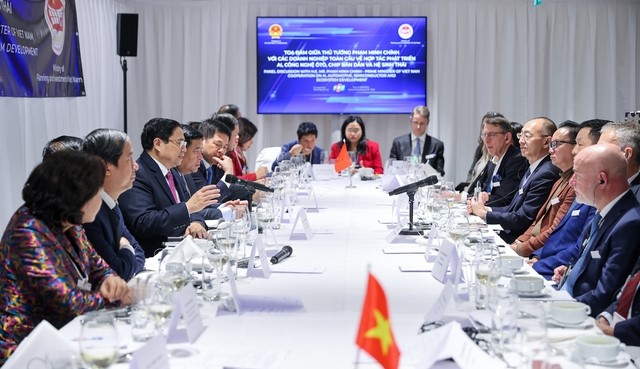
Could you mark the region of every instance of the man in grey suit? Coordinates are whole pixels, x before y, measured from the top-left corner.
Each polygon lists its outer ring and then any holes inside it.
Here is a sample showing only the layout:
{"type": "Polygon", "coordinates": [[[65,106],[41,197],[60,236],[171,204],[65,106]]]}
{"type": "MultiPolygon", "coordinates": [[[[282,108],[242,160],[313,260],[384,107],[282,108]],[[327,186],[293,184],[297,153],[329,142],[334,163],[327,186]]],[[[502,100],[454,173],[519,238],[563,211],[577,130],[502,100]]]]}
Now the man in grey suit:
{"type": "Polygon", "coordinates": [[[444,177],[444,146],[443,142],[427,134],[426,131],[429,124],[430,112],[426,106],[418,106],[413,109],[410,119],[411,125],[411,133],[400,136],[394,139],[390,153],[390,159],[397,160],[404,160],[405,157],[412,156],[419,156],[422,163],[428,163],[444,177]]]}

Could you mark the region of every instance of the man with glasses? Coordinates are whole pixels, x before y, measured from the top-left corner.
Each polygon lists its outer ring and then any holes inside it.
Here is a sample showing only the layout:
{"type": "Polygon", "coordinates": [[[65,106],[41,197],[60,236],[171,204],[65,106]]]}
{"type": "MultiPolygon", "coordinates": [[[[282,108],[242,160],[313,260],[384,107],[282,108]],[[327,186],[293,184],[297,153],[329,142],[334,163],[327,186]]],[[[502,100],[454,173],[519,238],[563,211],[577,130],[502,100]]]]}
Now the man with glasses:
{"type": "Polygon", "coordinates": [[[528,167],[528,162],[521,154],[519,149],[513,145],[513,137],[510,122],[501,115],[489,116],[484,119],[480,136],[488,153],[492,158],[469,187],[471,192],[478,193],[479,200],[488,206],[493,206],[497,207],[509,205],[518,189],[519,184],[528,167]]]}
{"type": "Polygon", "coordinates": [[[535,219],[528,229],[511,244],[512,249],[522,256],[528,256],[543,246],[547,239],[574,203],[575,193],[568,181],[573,174],[573,158],[572,151],[576,143],[575,138],[580,128],[577,122],[565,121],[559,127],[553,135],[549,147],[551,163],[561,170],[560,177],[553,186],[550,193],[545,202],[538,212],[535,219]]]}
{"type": "Polygon", "coordinates": [[[504,229],[499,233],[505,242],[511,243],[529,227],[550,193],[552,187],[559,177],[559,169],[551,163],[549,156],[549,144],[552,136],[556,130],[556,125],[549,118],[541,117],[530,120],[524,125],[519,137],[520,148],[523,156],[527,158],[530,166],[522,178],[511,202],[508,206],[500,207],[488,207],[481,200],[471,200],[471,211],[489,224],[498,224],[504,229]]]}
{"type": "Polygon", "coordinates": [[[389,157],[393,160],[404,160],[405,157],[418,156],[421,163],[427,163],[431,166],[444,177],[444,146],[443,142],[431,136],[426,133],[429,124],[430,112],[426,106],[415,106],[410,117],[411,129],[411,133],[395,138],[393,142],[389,157]]]}
{"type": "Polygon", "coordinates": [[[217,194],[212,187],[200,202],[188,198],[183,181],[178,181],[179,175],[175,167],[182,162],[186,149],[186,142],[179,122],[170,119],[154,118],[145,124],[140,138],[144,150],[137,161],[139,168],[132,188],[120,195],[120,205],[127,227],[142,246],[147,257],[153,256],[155,252],[163,247],[162,243],[168,238],[189,235],[200,238],[207,238],[207,232],[203,216],[198,212],[205,207],[216,202],[217,194]]]}

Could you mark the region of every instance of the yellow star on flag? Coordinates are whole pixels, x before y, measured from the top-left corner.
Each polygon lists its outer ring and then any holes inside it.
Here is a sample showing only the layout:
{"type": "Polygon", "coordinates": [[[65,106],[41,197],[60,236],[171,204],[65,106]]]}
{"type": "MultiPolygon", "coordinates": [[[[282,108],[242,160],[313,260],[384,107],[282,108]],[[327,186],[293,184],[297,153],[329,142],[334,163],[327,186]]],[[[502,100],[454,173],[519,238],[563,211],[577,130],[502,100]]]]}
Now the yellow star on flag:
{"type": "Polygon", "coordinates": [[[373,311],[376,322],[376,326],[366,331],[365,336],[367,338],[371,338],[378,339],[380,342],[381,348],[384,356],[388,356],[389,348],[393,343],[393,339],[390,326],[389,321],[377,308],[373,311]]]}

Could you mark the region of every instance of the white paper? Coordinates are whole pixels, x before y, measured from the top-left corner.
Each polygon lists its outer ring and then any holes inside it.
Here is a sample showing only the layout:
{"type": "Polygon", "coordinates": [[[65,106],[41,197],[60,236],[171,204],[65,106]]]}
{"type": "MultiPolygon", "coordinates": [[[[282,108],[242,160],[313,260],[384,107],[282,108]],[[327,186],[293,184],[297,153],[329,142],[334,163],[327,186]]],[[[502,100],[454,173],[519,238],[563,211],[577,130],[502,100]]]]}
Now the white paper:
{"type": "Polygon", "coordinates": [[[445,283],[445,279],[447,276],[447,272],[450,266],[451,268],[451,274],[455,275],[458,269],[457,267],[457,262],[459,258],[457,256],[457,251],[454,244],[448,239],[443,239],[432,272],[432,276],[441,283],[445,283]],[[452,258],[454,262],[452,263],[452,258]],[[455,264],[455,266],[451,264],[455,264]]]}
{"type": "Polygon", "coordinates": [[[64,352],[75,353],[77,356],[77,343],[72,342],[47,321],[44,320],[39,323],[27,337],[25,337],[14,352],[1,368],[16,369],[21,369],[28,368],[31,362],[43,362],[42,367],[46,367],[45,360],[48,356],[58,353],[64,352]]]}
{"type": "Polygon", "coordinates": [[[246,277],[268,278],[270,277],[271,267],[267,253],[264,247],[263,235],[259,233],[253,244],[250,255],[248,265],[246,277]],[[260,267],[255,267],[254,263],[256,255],[259,255],[260,263],[260,267]]]}
{"type": "Polygon", "coordinates": [[[133,369],[168,369],[170,368],[168,355],[165,341],[161,335],[156,335],[147,342],[139,349],[134,352],[133,355],[130,368],[133,369]]]}
{"type": "Polygon", "coordinates": [[[425,252],[425,247],[421,246],[417,245],[419,246],[406,246],[390,247],[386,247],[381,250],[385,254],[424,254],[425,252]]]}
{"type": "Polygon", "coordinates": [[[454,293],[454,289],[452,284],[448,280],[443,289],[435,302],[429,311],[425,316],[425,322],[432,322],[441,320],[445,310],[453,297],[454,293]]]}
{"type": "Polygon", "coordinates": [[[313,164],[312,169],[313,179],[317,181],[324,181],[329,180],[336,177],[335,165],[331,164],[313,164]]]}
{"type": "Polygon", "coordinates": [[[307,240],[311,239],[313,236],[313,230],[312,230],[308,219],[306,215],[306,210],[302,207],[297,206],[293,208],[295,214],[295,220],[293,224],[290,236],[290,239],[296,239],[303,235],[307,240]],[[299,222],[302,226],[305,234],[296,234],[296,227],[299,222]]]}
{"type": "Polygon", "coordinates": [[[420,262],[411,262],[413,263],[408,263],[399,265],[399,270],[402,272],[430,272],[434,269],[434,264],[432,263],[420,262]]]}
{"type": "Polygon", "coordinates": [[[185,342],[194,343],[200,334],[205,330],[199,310],[196,292],[194,288],[191,284],[187,284],[178,292],[174,296],[174,310],[172,314],[168,329],[167,338],[167,342],[172,343],[185,342]],[[178,324],[181,316],[185,326],[185,329],[178,329],[178,324]]]}

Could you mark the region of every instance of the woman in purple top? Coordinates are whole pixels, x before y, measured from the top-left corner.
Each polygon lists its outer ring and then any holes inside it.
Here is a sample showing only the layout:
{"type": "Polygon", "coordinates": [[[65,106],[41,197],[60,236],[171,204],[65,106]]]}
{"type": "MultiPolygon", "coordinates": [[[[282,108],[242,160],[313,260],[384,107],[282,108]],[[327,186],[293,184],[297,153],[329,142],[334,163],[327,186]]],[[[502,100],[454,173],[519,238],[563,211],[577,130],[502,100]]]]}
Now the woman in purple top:
{"type": "Polygon", "coordinates": [[[0,366],[4,363],[20,343],[42,320],[46,320],[58,329],[77,316],[89,311],[113,305],[129,304],[131,299],[127,284],[113,272],[88,242],[81,224],[93,220],[101,205],[99,193],[105,174],[105,166],[99,157],[80,151],[62,151],[53,154],[35,168],[24,185],[22,196],[25,203],[12,216],[0,242],[0,291],[0,366]]]}

